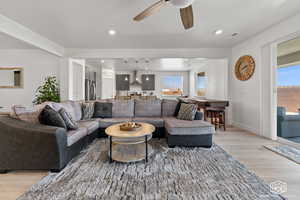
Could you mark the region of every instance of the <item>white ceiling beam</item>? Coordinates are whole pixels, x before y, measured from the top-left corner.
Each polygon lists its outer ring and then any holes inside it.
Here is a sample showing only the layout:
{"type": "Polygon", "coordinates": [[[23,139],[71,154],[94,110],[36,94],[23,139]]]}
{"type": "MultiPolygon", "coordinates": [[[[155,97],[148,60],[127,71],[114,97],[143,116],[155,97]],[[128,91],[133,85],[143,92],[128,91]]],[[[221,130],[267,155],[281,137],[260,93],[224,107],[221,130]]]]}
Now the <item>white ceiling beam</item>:
{"type": "Polygon", "coordinates": [[[41,49],[53,54],[61,57],[64,56],[65,48],[56,43],[44,37],[39,34],[34,32],[28,28],[14,21],[7,17],[0,14],[0,32],[2,32],[14,38],[22,41],[41,49]]]}
{"type": "Polygon", "coordinates": [[[196,49],[66,49],[66,54],[68,57],[81,58],[139,58],[209,58],[213,59],[222,58],[229,58],[231,55],[231,49],[227,48],[198,48],[196,49]]]}

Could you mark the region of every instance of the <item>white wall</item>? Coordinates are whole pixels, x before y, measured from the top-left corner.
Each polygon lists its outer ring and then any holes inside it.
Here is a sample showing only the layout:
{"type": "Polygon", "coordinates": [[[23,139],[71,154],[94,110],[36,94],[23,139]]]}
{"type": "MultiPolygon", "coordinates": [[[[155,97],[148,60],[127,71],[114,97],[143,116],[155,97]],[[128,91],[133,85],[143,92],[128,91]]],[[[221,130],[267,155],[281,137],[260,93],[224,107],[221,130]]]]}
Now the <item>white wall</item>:
{"type": "MultiPolygon", "coordinates": [[[[161,92],[163,88],[162,85],[162,80],[164,76],[176,75],[183,76],[183,91],[184,95],[189,95],[189,72],[185,71],[138,71],[137,75],[139,79],[140,82],[141,80],[141,75],[144,74],[154,74],[155,76],[155,90],[153,91],[151,91],[152,92],[157,96],[161,98],[162,97],[161,92]]],[[[130,76],[130,83],[133,82],[133,71],[116,71],[116,74],[129,74],[130,76]]],[[[134,87],[130,86],[130,91],[142,91],[141,88],[142,87],[134,87]]],[[[150,91],[146,91],[149,92],[150,92],[150,91]]]]}
{"type": "Polygon", "coordinates": [[[23,67],[24,88],[6,89],[0,89],[0,106],[3,106],[5,111],[10,110],[11,105],[19,104],[29,106],[31,106],[34,98],[36,89],[41,85],[44,80],[47,76],[59,76],[59,72],[60,58],[42,51],[40,50],[0,50],[0,67],[23,67]]]}
{"type": "Polygon", "coordinates": [[[109,62],[106,62],[101,65],[101,99],[114,98],[116,94],[115,79],[115,72],[114,68],[113,61],[109,62]]]}
{"type": "Polygon", "coordinates": [[[69,99],[72,100],[78,101],[79,100],[84,100],[85,98],[85,60],[78,60],[70,59],[70,74],[69,72],[70,80],[70,90],[71,90],[69,99]]]}
{"type": "Polygon", "coordinates": [[[191,63],[192,69],[190,72],[190,96],[196,96],[196,83],[197,73],[201,72],[205,72],[205,74],[207,78],[206,86],[205,97],[209,99],[216,99],[227,100],[228,98],[228,63],[227,59],[217,59],[219,60],[194,61],[191,63]]]}
{"type": "Polygon", "coordinates": [[[270,138],[275,139],[274,120],[269,120],[274,118],[274,114],[276,110],[275,105],[271,106],[272,101],[271,100],[276,94],[276,93],[271,86],[274,82],[272,74],[273,74],[272,68],[276,66],[276,47],[275,43],[290,39],[300,34],[300,28],[299,24],[300,18],[300,13],[272,27],[252,38],[232,48],[232,58],[229,73],[229,88],[231,107],[230,119],[233,125],[240,127],[253,132],[259,135],[270,138]],[[239,57],[244,55],[249,55],[253,56],[256,62],[256,69],[254,75],[250,80],[243,82],[236,79],[234,73],[234,66],[239,57]]]}

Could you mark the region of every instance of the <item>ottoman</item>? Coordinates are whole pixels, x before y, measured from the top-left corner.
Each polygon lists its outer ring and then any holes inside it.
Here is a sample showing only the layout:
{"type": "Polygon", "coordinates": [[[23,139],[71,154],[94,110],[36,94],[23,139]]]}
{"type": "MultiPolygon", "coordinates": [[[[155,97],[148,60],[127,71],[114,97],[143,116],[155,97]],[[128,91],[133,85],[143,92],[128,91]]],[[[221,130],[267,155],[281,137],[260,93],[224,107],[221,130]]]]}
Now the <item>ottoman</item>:
{"type": "Polygon", "coordinates": [[[165,125],[167,136],[167,142],[169,147],[172,148],[176,146],[191,147],[203,147],[210,148],[212,145],[212,136],[215,132],[215,129],[213,125],[208,122],[207,122],[200,120],[189,121],[185,120],[180,120],[174,117],[170,117],[172,118],[165,118],[165,125]]]}

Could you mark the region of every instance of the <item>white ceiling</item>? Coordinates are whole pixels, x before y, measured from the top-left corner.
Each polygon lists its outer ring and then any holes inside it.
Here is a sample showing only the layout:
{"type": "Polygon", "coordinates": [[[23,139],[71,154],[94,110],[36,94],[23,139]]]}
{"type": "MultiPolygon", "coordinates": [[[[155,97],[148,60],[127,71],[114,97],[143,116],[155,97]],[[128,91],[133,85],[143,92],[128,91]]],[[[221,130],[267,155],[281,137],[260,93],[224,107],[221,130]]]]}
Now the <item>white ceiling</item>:
{"type": "Polygon", "coordinates": [[[78,0],[53,0],[49,1],[27,0],[23,1],[17,0],[1,0],[0,13],[30,28],[34,31],[67,48],[190,48],[213,47],[230,47],[237,43],[246,39],[285,19],[299,12],[300,8],[300,0],[195,0],[194,6],[195,26],[192,30],[185,31],[181,23],[178,9],[170,6],[165,8],[160,12],[140,23],[135,22],[131,19],[141,11],[158,0],[90,0],[86,1],[78,0]],[[216,29],[224,29],[224,34],[217,37],[212,34],[216,29]],[[108,29],[116,29],[117,35],[112,37],[107,34],[108,29]],[[236,37],[232,39],[231,34],[237,32],[240,34],[236,37]]]}
{"type": "Polygon", "coordinates": [[[24,42],[11,37],[7,35],[0,32],[0,49],[32,49],[36,48],[24,42]]]}
{"type": "Polygon", "coordinates": [[[136,58],[123,59],[119,58],[121,59],[86,59],[86,64],[95,67],[100,67],[101,65],[104,67],[114,68],[117,71],[131,71],[135,70],[140,71],[187,71],[191,70],[193,66],[190,64],[195,63],[201,63],[207,61],[207,59],[203,58],[195,58],[191,59],[181,58],[167,58],[145,59],[134,59],[136,58]]]}

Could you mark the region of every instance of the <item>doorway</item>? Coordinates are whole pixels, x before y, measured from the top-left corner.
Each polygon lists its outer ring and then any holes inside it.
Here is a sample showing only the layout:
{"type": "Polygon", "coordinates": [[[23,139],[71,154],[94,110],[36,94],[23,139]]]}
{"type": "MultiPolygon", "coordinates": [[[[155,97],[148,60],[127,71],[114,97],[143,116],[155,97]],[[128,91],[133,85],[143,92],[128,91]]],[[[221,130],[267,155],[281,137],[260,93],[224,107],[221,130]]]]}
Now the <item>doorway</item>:
{"type": "Polygon", "coordinates": [[[276,71],[277,77],[276,81],[277,93],[277,136],[284,139],[300,144],[300,37],[294,39],[280,43],[277,47],[277,66],[276,71]]]}

